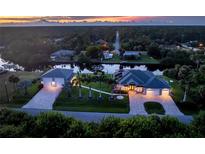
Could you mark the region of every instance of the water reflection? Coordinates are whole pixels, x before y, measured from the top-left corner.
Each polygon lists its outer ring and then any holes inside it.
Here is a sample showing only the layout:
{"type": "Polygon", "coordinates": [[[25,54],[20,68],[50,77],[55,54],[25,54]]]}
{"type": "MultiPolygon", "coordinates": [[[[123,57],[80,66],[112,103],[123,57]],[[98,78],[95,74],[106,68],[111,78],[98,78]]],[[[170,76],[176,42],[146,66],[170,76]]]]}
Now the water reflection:
{"type": "Polygon", "coordinates": [[[112,64],[102,64],[96,65],[82,64],[78,65],[80,64],[62,64],[58,65],[55,65],[54,68],[62,68],[73,69],[74,71],[74,73],[76,73],[80,71],[82,72],[80,73],[91,73],[95,72],[96,69],[94,68],[102,68],[101,70],[106,73],[109,74],[113,74],[116,70],[123,69],[132,69],[147,70],[151,71],[155,74],[158,75],[162,75],[162,72],[164,71],[160,71],[157,67],[156,69],[156,65],[155,67],[151,67],[146,65],[128,65],[112,64]]]}

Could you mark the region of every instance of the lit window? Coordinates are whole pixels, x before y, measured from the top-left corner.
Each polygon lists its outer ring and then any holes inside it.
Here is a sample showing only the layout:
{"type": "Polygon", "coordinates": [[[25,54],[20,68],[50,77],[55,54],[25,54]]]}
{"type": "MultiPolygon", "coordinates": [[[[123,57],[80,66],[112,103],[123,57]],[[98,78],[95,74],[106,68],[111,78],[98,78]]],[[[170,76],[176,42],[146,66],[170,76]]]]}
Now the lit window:
{"type": "Polygon", "coordinates": [[[136,87],[135,89],[137,93],[142,93],[143,91],[143,87],[136,87]]]}

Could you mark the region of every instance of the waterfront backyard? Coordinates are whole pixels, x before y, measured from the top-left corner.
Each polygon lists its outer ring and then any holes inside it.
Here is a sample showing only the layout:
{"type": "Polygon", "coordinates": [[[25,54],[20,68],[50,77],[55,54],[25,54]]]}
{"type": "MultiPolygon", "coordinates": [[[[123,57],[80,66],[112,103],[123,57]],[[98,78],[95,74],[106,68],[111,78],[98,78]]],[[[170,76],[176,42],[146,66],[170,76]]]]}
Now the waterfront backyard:
{"type": "Polygon", "coordinates": [[[121,60],[120,57],[121,56],[115,55],[114,54],[112,59],[103,60],[104,63],[123,63],[121,62],[126,63],[131,63],[146,64],[159,64],[159,61],[155,59],[154,58],[147,55],[141,55],[139,59],[133,60],[121,60]]]}

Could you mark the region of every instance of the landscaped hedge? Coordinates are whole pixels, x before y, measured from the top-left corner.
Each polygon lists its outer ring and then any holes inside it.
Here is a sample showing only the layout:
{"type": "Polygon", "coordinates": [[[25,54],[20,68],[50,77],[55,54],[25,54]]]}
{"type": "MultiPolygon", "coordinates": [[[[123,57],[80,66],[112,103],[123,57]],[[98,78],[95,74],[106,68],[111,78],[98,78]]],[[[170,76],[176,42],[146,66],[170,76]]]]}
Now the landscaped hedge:
{"type": "Polygon", "coordinates": [[[180,122],[175,118],[166,116],[161,118],[154,116],[145,117],[141,116],[137,116],[132,118],[126,119],[122,119],[111,117],[103,119],[100,123],[96,123],[92,122],[91,123],[79,121],[75,119],[68,117],[56,112],[42,113],[39,115],[34,117],[29,115],[25,113],[2,109],[0,112],[0,137],[110,137],[108,138],[115,137],[136,137],[134,138],[140,137],[144,138],[149,137],[205,137],[205,112],[201,112],[193,121],[191,124],[187,125],[180,122]]]}
{"type": "Polygon", "coordinates": [[[145,102],[144,104],[145,110],[148,112],[146,113],[153,114],[165,114],[165,111],[162,105],[158,102],[145,102]]]}

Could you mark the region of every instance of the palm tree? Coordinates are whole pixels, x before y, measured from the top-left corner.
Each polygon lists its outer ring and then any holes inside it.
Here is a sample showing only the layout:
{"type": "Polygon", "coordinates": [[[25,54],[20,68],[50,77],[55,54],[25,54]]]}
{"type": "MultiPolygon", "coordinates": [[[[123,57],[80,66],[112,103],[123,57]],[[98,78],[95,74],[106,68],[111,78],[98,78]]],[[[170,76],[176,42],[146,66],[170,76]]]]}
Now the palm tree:
{"type": "Polygon", "coordinates": [[[190,67],[185,65],[183,65],[183,66],[179,68],[178,76],[180,80],[180,84],[181,84],[183,88],[184,86],[184,94],[182,102],[186,102],[187,98],[187,92],[189,91],[190,85],[193,81],[193,75],[194,73],[192,72],[190,67]]]}
{"type": "Polygon", "coordinates": [[[82,86],[81,88],[81,83],[80,70],[77,74],[77,83],[79,90],[79,98],[82,98],[82,88],[81,90],[82,86]]]}
{"type": "MultiPolygon", "coordinates": [[[[100,85],[99,89],[101,90],[101,83],[105,76],[104,77],[104,72],[100,72],[99,76],[98,74],[98,80],[99,78],[100,85]]],[[[102,94],[103,93],[99,92],[99,99],[101,102],[102,98],[102,94]]]]}
{"type": "Polygon", "coordinates": [[[20,80],[17,76],[13,75],[11,75],[8,80],[9,80],[9,82],[13,83],[14,91],[16,91],[16,85],[20,80]]]}
{"type": "Polygon", "coordinates": [[[92,91],[90,85],[89,87],[89,96],[88,96],[90,100],[92,97],[92,91]]]}

